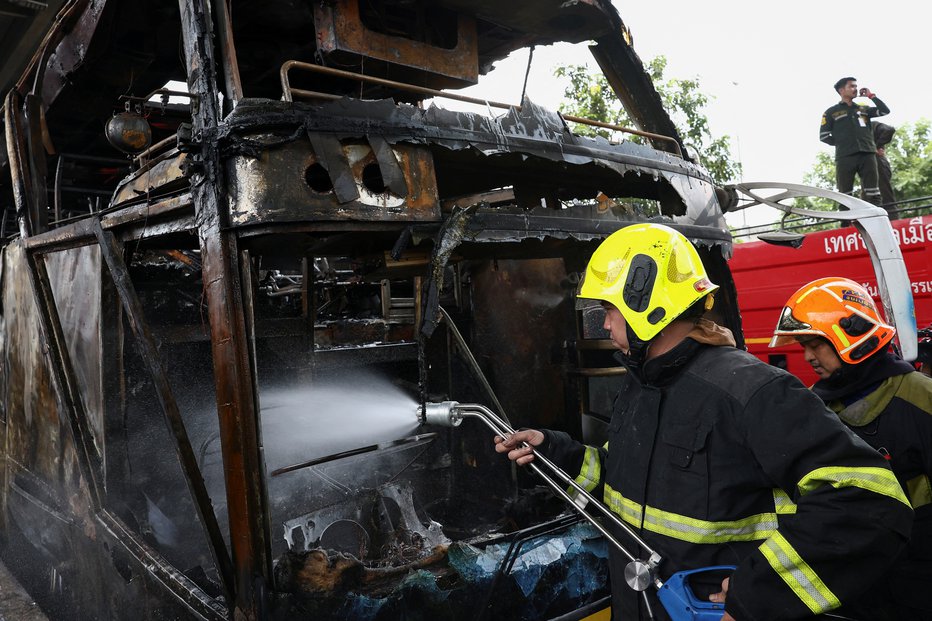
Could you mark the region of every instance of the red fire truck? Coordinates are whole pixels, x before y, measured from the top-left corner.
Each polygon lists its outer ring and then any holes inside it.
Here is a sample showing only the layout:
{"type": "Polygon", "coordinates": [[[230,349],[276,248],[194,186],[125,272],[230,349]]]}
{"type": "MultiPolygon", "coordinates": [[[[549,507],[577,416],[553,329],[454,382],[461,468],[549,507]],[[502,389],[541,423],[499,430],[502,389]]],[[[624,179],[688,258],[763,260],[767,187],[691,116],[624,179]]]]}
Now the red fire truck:
{"type": "MultiPolygon", "coordinates": [[[[729,262],[737,290],[745,339],[749,351],[765,361],[788,370],[810,386],[818,378],[803,358],[801,348],[796,345],[770,349],[768,345],[781,310],[789,296],[805,283],[821,277],[838,276],[850,278],[864,285],[879,302],[876,278],[864,241],[853,226],[808,234],[800,248],[776,246],[762,241],[736,244],[733,257],[729,262]]],[[[894,235],[899,243],[909,276],[914,300],[917,325],[924,328],[932,322],[932,215],[892,221],[894,235]]]]}

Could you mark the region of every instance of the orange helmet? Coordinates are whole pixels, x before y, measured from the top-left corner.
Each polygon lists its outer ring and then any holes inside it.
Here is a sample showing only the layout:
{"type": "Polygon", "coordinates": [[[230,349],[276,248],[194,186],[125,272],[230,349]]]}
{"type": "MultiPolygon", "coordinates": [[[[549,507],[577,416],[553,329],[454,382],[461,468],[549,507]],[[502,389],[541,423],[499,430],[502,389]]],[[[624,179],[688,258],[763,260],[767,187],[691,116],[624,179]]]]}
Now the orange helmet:
{"type": "Polygon", "coordinates": [[[769,347],[776,347],[795,342],[797,337],[808,335],[823,337],[831,343],[841,359],[848,364],[857,364],[884,347],[894,338],[895,328],[883,322],[870,295],[863,286],[847,278],[829,277],[813,281],[802,287],[789,298],[782,312],[769,347]]]}

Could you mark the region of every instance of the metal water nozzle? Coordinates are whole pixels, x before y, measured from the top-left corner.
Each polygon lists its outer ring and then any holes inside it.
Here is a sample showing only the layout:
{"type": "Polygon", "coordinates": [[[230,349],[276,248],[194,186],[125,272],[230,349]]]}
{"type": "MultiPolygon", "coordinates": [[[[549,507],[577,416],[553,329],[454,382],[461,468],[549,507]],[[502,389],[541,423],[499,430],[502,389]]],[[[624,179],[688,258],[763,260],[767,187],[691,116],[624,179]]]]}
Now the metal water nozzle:
{"type": "Polygon", "coordinates": [[[457,427],[463,422],[463,415],[459,408],[459,403],[455,401],[444,401],[442,402],[428,402],[418,408],[418,419],[421,424],[426,424],[449,427],[457,427]]]}

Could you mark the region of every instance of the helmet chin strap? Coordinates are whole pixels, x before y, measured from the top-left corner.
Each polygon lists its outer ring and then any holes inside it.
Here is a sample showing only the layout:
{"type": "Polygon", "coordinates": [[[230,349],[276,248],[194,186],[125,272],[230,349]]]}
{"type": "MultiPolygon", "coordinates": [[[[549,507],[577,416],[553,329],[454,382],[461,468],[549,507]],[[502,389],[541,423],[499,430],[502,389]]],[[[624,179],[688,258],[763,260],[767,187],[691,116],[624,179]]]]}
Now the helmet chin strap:
{"type": "Polygon", "coordinates": [[[639,368],[645,363],[650,343],[650,341],[645,341],[636,335],[630,325],[626,325],[626,333],[629,346],[629,350],[626,355],[629,365],[633,368],[639,368]]]}

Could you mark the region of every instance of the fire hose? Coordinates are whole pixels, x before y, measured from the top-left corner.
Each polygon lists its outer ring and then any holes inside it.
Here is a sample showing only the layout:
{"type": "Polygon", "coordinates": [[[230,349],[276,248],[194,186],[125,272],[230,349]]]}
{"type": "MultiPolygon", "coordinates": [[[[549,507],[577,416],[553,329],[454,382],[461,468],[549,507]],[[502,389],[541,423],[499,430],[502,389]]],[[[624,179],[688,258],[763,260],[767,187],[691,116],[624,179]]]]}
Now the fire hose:
{"type": "MultiPolygon", "coordinates": [[[[733,571],[735,566],[713,566],[674,573],[665,582],[659,578],[659,568],[663,559],[640,536],[565,472],[542,454],[531,449],[536,459],[528,465],[556,494],[591,524],[629,561],[624,571],[625,582],[633,590],[642,593],[649,618],[655,619],[646,591],[652,587],[657,589],[657,597],[673,621],[720,621],[724,614],[724,605],[698,599],[689,585],[689,578],[699,573],[733,571]],[[598,520],[584,509],[591,504],[608,520],[649,553],[646,560],[634,555],[598,520]],[[568,493],[566,486],[572,487],[576,494],[575,498],[568,493]],[[553,474],[547,475],[538,462],[553,474]]],[[[465,418],[478,418],[496,434],[505,437],[515,433],[514,429],[491,410],[479,404],[461,404],[453,400],[419,405],[418,419],[423,424],[451,427],[458,427],[465,418]]]]}

